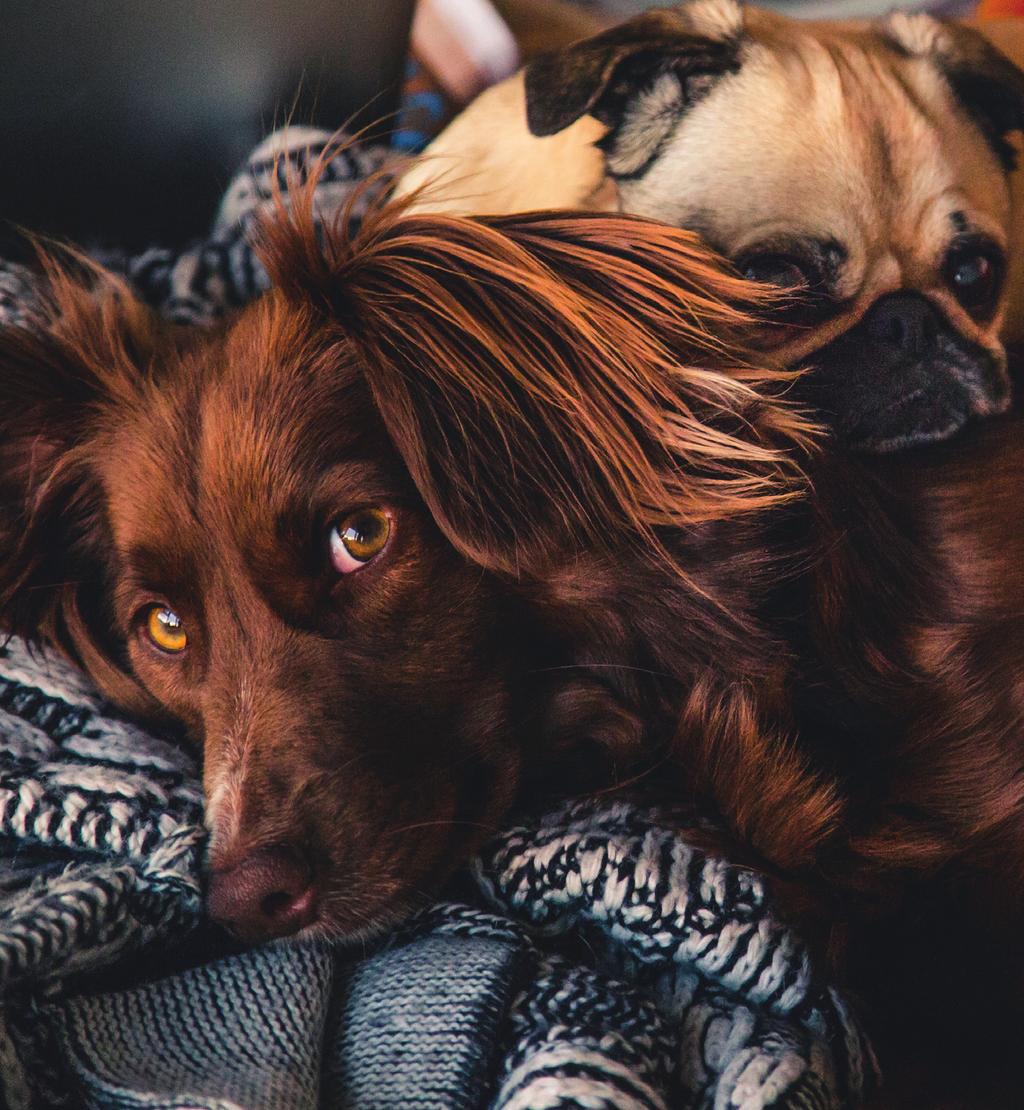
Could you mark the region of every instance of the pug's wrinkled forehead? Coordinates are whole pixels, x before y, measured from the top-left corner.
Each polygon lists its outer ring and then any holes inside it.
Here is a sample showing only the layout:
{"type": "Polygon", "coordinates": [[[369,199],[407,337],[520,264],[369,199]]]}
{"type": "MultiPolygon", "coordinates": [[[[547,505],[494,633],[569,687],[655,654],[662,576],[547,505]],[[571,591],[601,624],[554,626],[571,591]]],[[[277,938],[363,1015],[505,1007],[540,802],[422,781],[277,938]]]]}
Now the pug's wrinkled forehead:
{"type": "Polygon", "coordinates": [[[677,8],[655,10],[600,35],[532,62],[524,74],[528,125],[535,136],[556,134],[586,113],[608,128],[598,142],[621,210],[696,230],[748,277],[788,290],[775,341],[786,362],[810,360],[826,369],[816,378],[839,425],[860,445],[887,450],[948,436],[970,418],[1004,410],[1010,398],[1001,339],[1011,218],[1010,171],[1015,163],[1008,135],[1024,126],[1024,74],[974,30],[921,15],[896,14],[876,22],[801,22],[725,0],[698,0],[677,8]],[[850,373],[871,384],[856,398],[844,397],[850,373]],[[863,374],[865,360],[878,369],[879,382],[863,374]]]}
{"type": "Polygon", "coordinates": [[[949,288],[950,248],[962,249],[973,236],[994,271],[1003,267],[1010,205],[1006,173],[1010,156],[1004,133],[1024,120],[1024,77],[976,33],[922,16],[895,15],[878,23],[802,23],[721,0],[649,13],[571,50],[536,61],[526,72],[528,118],[535,135],[567,127],[573,113],[587,111],[610,128],[601,143],[623,210],[697,230],[753,277],[792,283],[800,270],[832,304],[863,309],[886,290],[909,287],[941,293],[949,288]]]}

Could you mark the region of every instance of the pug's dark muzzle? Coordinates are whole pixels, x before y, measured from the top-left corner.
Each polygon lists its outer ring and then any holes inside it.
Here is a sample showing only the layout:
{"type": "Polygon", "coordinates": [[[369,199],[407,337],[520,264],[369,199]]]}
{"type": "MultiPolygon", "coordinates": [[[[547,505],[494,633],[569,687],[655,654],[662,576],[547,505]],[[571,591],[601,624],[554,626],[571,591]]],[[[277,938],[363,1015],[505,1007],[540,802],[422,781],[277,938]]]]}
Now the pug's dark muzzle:
{"type": "Polygon", "coordinates": [[[946,439],[973,417],[992,415],[1006,410],[1011,399],[1005,355],[971,343],[953,329],[937,308],[920,294],[900,292],[881,298],[855,327],[810,356],[811,370],[803,379],[799,392],[822,414],[844,444],[854,450],[883,453],[946,439]]]}

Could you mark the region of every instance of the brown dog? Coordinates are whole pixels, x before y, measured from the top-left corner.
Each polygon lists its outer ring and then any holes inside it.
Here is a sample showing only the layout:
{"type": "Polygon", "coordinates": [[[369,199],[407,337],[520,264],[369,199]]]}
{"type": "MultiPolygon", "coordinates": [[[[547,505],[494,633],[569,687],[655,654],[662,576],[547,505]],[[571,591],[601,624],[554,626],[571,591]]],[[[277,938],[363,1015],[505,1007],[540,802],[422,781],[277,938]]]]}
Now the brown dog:
{"type": "Polygon", "coordinates": [[[109,276],[93,291],[55,271],[49,332],[0,334],[0,613],[7,629],[57,643],[121,706],[179,720],[202,745],[211,842],[210,912],[250,939],[314,928],[350,937],[380,929],[430,894],[502,817],[518,793],[554,762],[563,768],[559,790],[581,784],[563,769],[581,744],[590,746],[588,786],[649,770],[716,809],[757,856],[797,869],[833,824],[837,806],[780,736],[787,652],[757,616],[781,569],[767,549],[763,512],[798,493],[800,473],[785,453],[806,443],[806,428],[788,407],[767,399],[788,377],[748,365],[732,341],[759,296],[681,232],[616,216],[535,215],[482,222],[381,212],[351,245],[336,231],[319,245],[308,203],[271,230],[267,253],[276,288],[219,333],[170,340],[109,276]]]}
{"type": "MultiPolygon", "coordinates": [[[[896,15],[876,23],[804,23],[726,0],[697,0],[675,8],[653,10],[601,34],[534,60],[517,76],[483,94],[440,136],[399,185],[400,193],[423,188],[422,209],[466,212],[511,212],[548,207],[619,209],[696,230],[748,277],[784,288],[794,296],[782,305],[779,356],[792,365],[808,360],[817,371],[805,379],[811,398],[849,445],[880,452],[947,437],[973,417],[1004,411],[1010,397],[1001,330],[1011,215],[1008,173],[1014,158],[1006,137],[1024,124],[1024,75],[976,31],[923,16],[896,15]]],[[[1008,332],[1024,338],[1024,302],[1008,322],[1008,332]]]]}

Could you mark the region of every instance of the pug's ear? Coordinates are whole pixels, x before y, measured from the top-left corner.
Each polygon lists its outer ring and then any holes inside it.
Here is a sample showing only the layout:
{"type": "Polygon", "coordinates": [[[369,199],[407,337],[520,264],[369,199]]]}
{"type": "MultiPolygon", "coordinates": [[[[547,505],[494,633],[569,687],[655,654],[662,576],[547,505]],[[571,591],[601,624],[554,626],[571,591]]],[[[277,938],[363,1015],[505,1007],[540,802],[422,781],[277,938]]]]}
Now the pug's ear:
{"type": "Polygon", "coordinates": [[[677,8],[651,10],[601,34],[534,59],[525,69],[526,110],[529,129],[536,136],[554,135],[588,113],[615,129],[622,121],[636,96],[663,78],[669,79],[660,99],[673,99],[680,109],[704,93],[720,75],[738,69],[743,20],[740,5],[732,0],[696,0],[677,8]]]}
{"type": "Polygon", "coordinates": [[[1024,130],[1024,72],[1004,54],[978,29],[951,21],[940,21],[924,15],[895,14],[886,21],[889,38],[909,54],[931,57],[948,82],[955,96],[976,123],[1008,172],[1016,168],[1016,151],[1006,139],[1010,132],[1024,130]]]}

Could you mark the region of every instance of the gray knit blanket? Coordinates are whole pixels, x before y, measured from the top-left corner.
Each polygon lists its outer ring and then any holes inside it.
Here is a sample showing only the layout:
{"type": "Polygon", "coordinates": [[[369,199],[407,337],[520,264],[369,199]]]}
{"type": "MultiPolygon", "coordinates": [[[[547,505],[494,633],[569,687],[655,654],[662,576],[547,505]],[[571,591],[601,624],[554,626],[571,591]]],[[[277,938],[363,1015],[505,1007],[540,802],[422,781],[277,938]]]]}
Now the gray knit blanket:
{"type": "MultiPolygon", "coordinates": [[[[9,639],[0,658],[0,1108],[133,1107],[293,1110],[322,1106],[375,1110],[689,1108],[819,1110],[860,1105],[878,1081],[873,1056],[850,1007],[818,974],[800,938],[773,915],[769,887],[760,876],[688,846],[665,815],[627,802],[580,802],[522,822],[491,842],[461,880],[460,901],[439,903],[371,950],[292,940],[243,951],[204,920],[202,795],[192,754],[118,716],[65,662],[9,639]]],[[[209,240],[179,254],[155,249],[136,259],[112,259],[156,308],[186,325],[209,320],[258,295],[267,281],[248,244],[253,217],[268,200],[274,176],[285,188],[296,177],[279,171],[274,155],[283,150],[297,178],[323,148],[326,135],[294,128],[259,147],[228,190],[209,240]]],[[[357,180],[381,166],[388,151],[351,148],[335,156],[318,190],[322,211],[336,210],[357,180]]],[[[34,322],[33,275],[20,267],[0,265],[0,325],[34,322]]]]}

